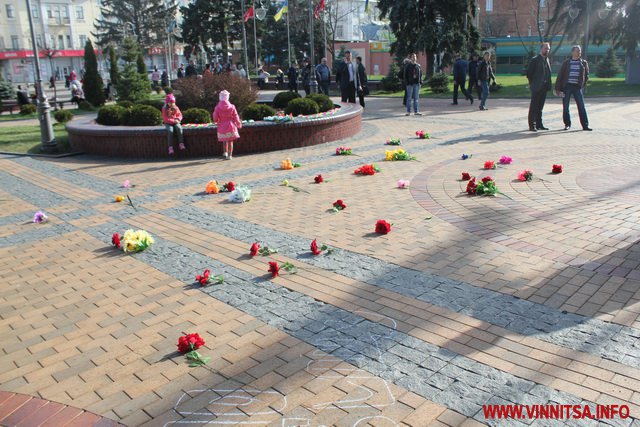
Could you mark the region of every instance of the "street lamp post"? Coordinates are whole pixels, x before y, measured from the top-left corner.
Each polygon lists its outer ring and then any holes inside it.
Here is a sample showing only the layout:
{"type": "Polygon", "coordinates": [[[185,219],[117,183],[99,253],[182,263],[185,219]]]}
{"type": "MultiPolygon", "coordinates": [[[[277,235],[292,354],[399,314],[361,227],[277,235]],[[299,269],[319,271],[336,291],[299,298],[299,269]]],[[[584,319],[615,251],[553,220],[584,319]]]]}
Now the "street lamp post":
{"type": "Polygon", "coordinates": [[[314,37],[314,18],[313,13],[312,0],[309,0],[309,4],[310,34],[310,64],[311,68],[310,73],[310,93],[314,94],[318,93],[318,86],[316,78],[315,67],[314,37]]]}
{"type": "MultiPolygon", "coordinates": [[[[250,71],[248,58],[247,43],[245,23],[244,19],[240,18],[242,19],[242,32],[243,36],[244,56],[245,68],[247,76],[247,79],[251,80],[250,79],[250,71]]],[[[241,0],[241,16],[244,15],[245,11],[245,4],[244,0],[241,0]]]]}
{"type": "Polygon", "coordinates": [[[50,105],[44,92],[42,85],[42,78],[40,68],[39,55],[36,40],[31,11],[31,4],[30,0],[26,0],[32,43],[36,72],[36,89],[38,97],[38,103],[37,108],[41,131],[41,147],[43,152],[52,152],[56,150],[56,144],[51,121],[50,112],[50,105]]]}

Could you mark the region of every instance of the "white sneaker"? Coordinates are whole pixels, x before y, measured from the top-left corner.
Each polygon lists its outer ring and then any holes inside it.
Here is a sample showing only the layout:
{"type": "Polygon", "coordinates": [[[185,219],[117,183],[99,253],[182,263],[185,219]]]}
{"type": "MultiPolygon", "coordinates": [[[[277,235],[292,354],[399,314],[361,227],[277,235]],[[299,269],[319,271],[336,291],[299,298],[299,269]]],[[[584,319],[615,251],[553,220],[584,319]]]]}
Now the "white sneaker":
{"type": "Polygon", "coordinates": [[[228,153],[227,152],[223,152],[223,156],[226,160],[228,157],[228,153]]]}
{"type": "Polygon", "coordinates": [[[229,160],[232,160],[233,157],[230,155],[228,157],[229,160]]]}

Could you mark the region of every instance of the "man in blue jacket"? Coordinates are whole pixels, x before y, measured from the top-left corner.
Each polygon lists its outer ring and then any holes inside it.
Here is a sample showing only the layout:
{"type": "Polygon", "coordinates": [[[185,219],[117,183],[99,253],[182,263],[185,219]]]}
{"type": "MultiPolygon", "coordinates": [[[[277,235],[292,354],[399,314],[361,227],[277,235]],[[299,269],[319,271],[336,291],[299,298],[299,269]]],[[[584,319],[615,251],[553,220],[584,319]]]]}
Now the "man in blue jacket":
{"type": "Polygon", "coordinates": [[[454,88],[453,97],[453,101],[452,105],[457,105],[458,95],[458,89],[460,88],[465,97],[465,99],[469,100],[472,105],[473,103],[473,96],[465,88],[468,63],[462,58],[460,54],[456,54],[456,60],[453,67],[454,88]]]}

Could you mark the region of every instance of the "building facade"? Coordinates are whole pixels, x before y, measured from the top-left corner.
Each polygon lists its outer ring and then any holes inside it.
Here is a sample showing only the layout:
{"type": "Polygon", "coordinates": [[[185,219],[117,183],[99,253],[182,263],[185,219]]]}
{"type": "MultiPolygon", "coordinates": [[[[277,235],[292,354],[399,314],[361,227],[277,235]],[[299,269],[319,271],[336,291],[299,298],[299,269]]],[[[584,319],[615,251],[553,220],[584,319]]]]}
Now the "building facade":
{"type": "MultiPolygon", "coordinates": [[[[555,0],[478,0],[475,25],[479,30],[482,37],[527,37],[545,35],[549,28],[549,21],[553,14],[555,6],[555,0]]],[[[553,35],[560,34],[556,31],[553,35]]]]}

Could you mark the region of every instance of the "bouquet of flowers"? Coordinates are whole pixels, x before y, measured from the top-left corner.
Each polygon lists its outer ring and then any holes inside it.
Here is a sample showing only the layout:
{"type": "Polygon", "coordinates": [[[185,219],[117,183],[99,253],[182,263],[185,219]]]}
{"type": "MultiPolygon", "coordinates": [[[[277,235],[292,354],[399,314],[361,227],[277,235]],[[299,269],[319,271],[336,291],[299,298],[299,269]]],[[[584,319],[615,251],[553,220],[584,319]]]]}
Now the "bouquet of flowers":
{"type": "Polygon", "coordinates": [[[281,162],[281,164],[280,168],[283,170],[289,170],[302,166],[300,165],[302,164],[293,162],[288,158],[281,162]]]}
{"type": "Polygon", "coordinates": [[[352,155],[352,151],[351,147],[339,146],[340,147],[336,148],[336,155],[352,155]]]}
{"type": "Polygon", "coordinates": [[[146,249],[154,243],[154,240],[150,234],[143,230],[139,230],[135,231],[130,229],[123,234],[122,239],[118,233],[114,233],[112,237],[112,244],[118,249],[122,248],[125,253],[142,251],[146,249]]]}
{"type": "Polygon", "coordinates": [[[215,180],[212,180],[207,183],[206,188],[205,190],[207,194],[218,194],[220,190],[215,180]]]}
{"type": "Polygon", "coordinates": [[[379,167],[374,164],[367,164],[369,165],[364,165],[354,171],[354,174],[359,175],[375,175],[376,172],[380,172],[381,170],[379,167]]]}
{"type": "Polygon", "coordinates": [[[386,140],[385,145],[397,145],[395,146],[401,145],[401,140],[398,138],[391,138],[386,140]]]}
{"type": "Polygon", "coordinates": [[[286,115],[282,114],[278,114],[280,115],[264,117],[262,121],[269,121],[279,123],[287,123],[285,122],[293,121],[294,119],[292,114],[286,115]]]}
{"type": "Polygon", "coordinates": [[[491,196],[495,196],[499,192],[495,184],[495,182],[491,177],[487,176],[482,179],[481,182],[478,182],[475,188],[475,194],[478,195],[491,196]]]}
{"type": "Polygon", "coordinates": [[[251,200],[251,190],[246,186],[239,185],[232,191],[229,197],[229,201],[236,203],[242,203],[247,202],[251,200]]]}
{"type": "Polygon", "coordinates": [[[37,211],[34,215],[32,222],[35,223],[43,223],[48,221],[48,217],[47,216],[44,212],[40,211],[37,211]]]}
{"type": "Polygon", "coordinates": [[[467,172],[462,172],[462,175],[461,180],[464,181],[469,181],[471,178],[470,174],[467,172]]]}
{"type": "Polygon", "coordinates": [[[504,155],[500,157],[499,162],[502,165],[507,165],[511,164],[513,160],[511,157],[504,155]]]}
{"type": "Polygon", "coordinates": [[[179,352],[185,354],[186,358],[190,362],[190,366],[195,367],[207,364],[211,357],[204,357],[196,351],[205,344],[204,340],[196,333],[183,335],[179,339],[177,345],[179,352]]]}
{"type": "Polygon", "coordinates": [[[387,234],[390,232],[392,224],[389,223],[385,220],[378,220],[376,223],[375,228],[375,232],[378,234],[387,234]]]}
{"type": "Polygon", "coordinates": [[[533,178],[533,172],[530,170],[526,170],[526,169],[518,173],[518,179],[521,181],[531,181],[533,178]]]}
{"type": "Polygon", "coordinates": [[[410,184],[410,181],[408,180],[400,179],[397,183],[397,187],[403,189],[409,188],[410,184]]]}
{"type": "Polygon", "coordinates": [[[473,156],[470,154],[464,154],[464,152],[461,156],[461,160],[466,160],[471,157],[473,156]]]}
{"type": "Polygon", "coordinates": [[[324,182],[324,179],[321,174],[320,174],[315,177],[314,178],[315,183],[318,184],[324,182]]]}
{"type": "Polygon", "coordinates": [[[333,210],[334,212],[338,212],[347,208],[346,204],[343,201],[342,199],[338,199],[337,201],[333,203],[333,210]]]}
{"type": "Polygon", "coordinates": [[[484,162],[484,167],[483,167],[485,170],[496,169],[496,166],[494,161],[492,160],[488,160],[484,162]]]}
{"type": "Polygon", "coordinates": [[[553,164],[552,169],[552,174],[558,174],[562,173],[562,165],[558,164],[553,164]]]}
{"type": "Polygon", "coordinates": [[[430,137],[429,133],[428,133],[423,130],[416,131],[416,136],[420,139],[429,139],[430,137]]]}
{"type": "Polygon", "coordinates": [[[385,160],[388,161],[401,161],[416,160],[416,157],[409,154],[409,153],[402,149],[397,149],[391,151],[389,150],[385,151],[385,160]]]}
{"type": "Polygon", "coordinates": [[[209,269],[205,269],[202,275],[197,275],[195,279],[202,287],[206,286],[213,283],[214,284],[221,284],[224,282],[223,277],[222,275],[214,276],[212,277],[209,269]]]}

